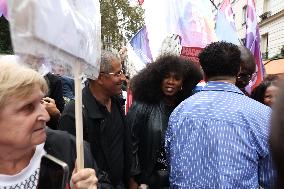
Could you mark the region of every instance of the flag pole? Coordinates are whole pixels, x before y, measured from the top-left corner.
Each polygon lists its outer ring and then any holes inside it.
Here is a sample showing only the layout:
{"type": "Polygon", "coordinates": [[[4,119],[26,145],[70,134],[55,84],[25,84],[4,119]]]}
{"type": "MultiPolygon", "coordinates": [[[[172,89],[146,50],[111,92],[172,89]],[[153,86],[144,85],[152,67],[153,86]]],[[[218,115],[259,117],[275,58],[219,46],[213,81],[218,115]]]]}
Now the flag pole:
{"type": "MultiPolygon", "coordinates": [[[[214,0],[210,0],[211,4],[212,3],[216,10],[218,10],[218,8],[214,2],[214,0]]],[[[240,38],[238,36],[238,41],[239,41],[241,45],[245,45],[244,44],[240,38]]]]}
{"type": "Polygon", "coordinates": [[[242,40],[238,37],[238,39],[240,43],[240,44],[244,46],[244,44],[242,40]]]}
{"type": "Polygon", "coordinates": [[[211,4],[212,3],[216,10],[218,10],[218,8],[215,4],[213,0],[210,0],[211,4]]]}

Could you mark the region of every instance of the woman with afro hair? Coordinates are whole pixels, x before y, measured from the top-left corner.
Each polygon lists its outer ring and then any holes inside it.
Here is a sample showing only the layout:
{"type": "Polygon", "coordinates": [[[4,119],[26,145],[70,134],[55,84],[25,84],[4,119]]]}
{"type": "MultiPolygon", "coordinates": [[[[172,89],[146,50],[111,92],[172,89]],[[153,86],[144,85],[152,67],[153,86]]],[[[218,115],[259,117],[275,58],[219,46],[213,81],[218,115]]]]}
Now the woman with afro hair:
{"type": "Polygon", "coordinates": [[[132,131],[132,144],[133,150],[132,175],[139,188],[145,188],[156,189],[169,188],[168,168],[164,148],[164,136],[168,123],[169,117],[171,113],[177,105],[191,95],[194,88],[198,82],[202,79],[202,75],[200,69],[193,63],[186,59],[173,55],[165,55],[160,57],[154,62],[148,65],[131,80],[130,87],[133,93],[133,100],[134,102],[130,108],[127,115],[127,123],[130,127],[132,131]]]}

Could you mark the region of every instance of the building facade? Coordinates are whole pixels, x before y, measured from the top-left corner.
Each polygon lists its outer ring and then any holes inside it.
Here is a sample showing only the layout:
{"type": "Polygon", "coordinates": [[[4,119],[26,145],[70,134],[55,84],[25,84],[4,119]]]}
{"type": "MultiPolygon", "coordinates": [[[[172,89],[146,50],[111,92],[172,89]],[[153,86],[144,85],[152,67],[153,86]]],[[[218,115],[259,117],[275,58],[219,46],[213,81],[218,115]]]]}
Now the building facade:
{"type": "MultiPolygon", "coordinates": [[[[261,49],[263,60],[275,58],[279,55],[284,54],[284,0],[255,0],[256,6],[256,13],[258,17],[258,24],[260,29],[261,45],[261,49]]],[[[235,17],[236,28],[240,39],[243,41],[245,40],[246,24],[246,7],[247,0],[230,0],[233,10],[235,17]]],[[[217,7],[221,4],[222,0],[215,0],[214,2],[217,7]]]]}

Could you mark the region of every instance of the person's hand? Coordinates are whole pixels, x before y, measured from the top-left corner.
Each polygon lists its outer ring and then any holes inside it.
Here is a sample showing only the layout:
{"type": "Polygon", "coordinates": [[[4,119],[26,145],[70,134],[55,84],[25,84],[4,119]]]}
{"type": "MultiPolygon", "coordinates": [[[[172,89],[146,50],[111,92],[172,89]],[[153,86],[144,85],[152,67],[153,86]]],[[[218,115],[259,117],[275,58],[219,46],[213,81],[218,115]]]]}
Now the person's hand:
{"type": "Polygon", "coordinates": [[[129,180],[129,189],[138,189],[138,184],[134,179],[132,176],[129,180]]]}
{"type": "Polygon", "coordinates": [[[126,47],[122,47],[119,52],[120,57],[123,62],[126,58],[127,56],[127,48],[126,47]]]}
{"type": "Polygon", "coordinates": [[[71,182],[72,189],[97,189],[97,186],[98,180],[96,176],[95,170],[90,168],[85,168],[77,171],[76,167],[72,173],[71,182]]]}
{"type": "Polygon", "coordinates": [[[139,189],[149,189],[148,185],[144,184],[140,184],[138,188],[139,189]]]}
{"type": "Polygon", "coordinates": [[[57,109],[54,99],[47,97],[46,97],[42,99],[42,102],[50,116],[52,117],[59,118],[60,116],[61,115],[59,110],[57,109]]]}

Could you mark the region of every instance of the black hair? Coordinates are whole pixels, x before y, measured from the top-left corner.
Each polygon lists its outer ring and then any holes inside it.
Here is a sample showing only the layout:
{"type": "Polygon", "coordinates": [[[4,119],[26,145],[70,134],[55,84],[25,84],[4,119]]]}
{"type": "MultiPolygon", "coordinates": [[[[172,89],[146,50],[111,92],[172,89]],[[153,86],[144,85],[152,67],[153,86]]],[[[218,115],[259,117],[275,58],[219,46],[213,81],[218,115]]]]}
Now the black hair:
{"type": "Polygon", "coordinates": [[[200,64],[204,72],[206,78],[208,79],[212,77],[219,76],[230,76],[236,77],[240,69],[241,58],[240,57],[240,51],[237,45],[236,45],[222,41],[223,42],[214,42],[205,47],[204,49],[199,55],[200,64]]]}
{"type": "Polygon", "coordinates": [[[255,100],[263,104],[264,104],[264,99],[265,93],[268,87],[273,86],[278,86],[278,78],[276,77],[268,77],[266,78],[255,88],[253,90],[250,97],[255,100]]]}
{"type": "Polygon", "coordinates": [[[182,77],[183,81],[182,90],[177,93],[177,103],[179,103],[186,98],[192,94],[192,91],[198,82],[202,79],[202,75],[197,65],[190,61],[184,58],[178,56],[172,55],[165,55],[160,57],[154,62],[147,65],[147,67],[140,71],[137,75],[132,78],[130,86],[132,90],[133,94],[133,100],[152,104],[159,103],[164,96],[162,89],[162,82],[166,75],[171,72],[175,73],[182,77]]]}

